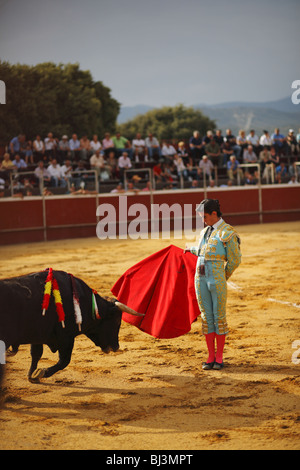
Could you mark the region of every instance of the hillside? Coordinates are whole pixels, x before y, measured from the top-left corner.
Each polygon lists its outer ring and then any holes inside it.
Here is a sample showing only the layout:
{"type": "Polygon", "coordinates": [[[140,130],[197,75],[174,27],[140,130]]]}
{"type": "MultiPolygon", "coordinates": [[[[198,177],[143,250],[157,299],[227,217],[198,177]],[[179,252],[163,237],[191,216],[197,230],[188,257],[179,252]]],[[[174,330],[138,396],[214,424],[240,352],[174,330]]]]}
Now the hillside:
{"type": "MultiPolygon", "coordinates": [[[[230,102],[213,105],[197,104],[193,105],[195,109],[201,109],[206,116],[216,121],[216,125],[225,132],[225,128],[230,128],[234,134],[237,134],[239,129],[243,129],[247,132],[253,127],[259,135],[266,128],[271,134],[275,127],[279,127],[283,133],[287,133],[289,128],[293,128],[297,133],[300,126],[300,105],[295,105],[291,102],[291,98],[289,97],[283,99],[269,102],[252,102],[230,102]]],[[[139,105],[130,107],[122,107],[118,119],[119,124],[132,119],[139,114],[143,114],[154,108],[147,105],[139,105]]]]}

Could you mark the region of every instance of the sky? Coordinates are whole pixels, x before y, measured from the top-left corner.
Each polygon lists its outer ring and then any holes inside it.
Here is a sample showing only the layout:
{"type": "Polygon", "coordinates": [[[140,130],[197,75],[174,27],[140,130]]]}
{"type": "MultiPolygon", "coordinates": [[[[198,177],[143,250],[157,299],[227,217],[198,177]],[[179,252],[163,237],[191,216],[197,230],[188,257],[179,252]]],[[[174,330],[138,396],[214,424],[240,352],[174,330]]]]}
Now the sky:
{"type": "Polygon", "coordinates": [[[93,0],[0,0],[0,59],[12,63],[34,65],[42,62],[69,63],[79,63],[82,70],[90,70],[94,81],[101,81],[111,89],[111,95],[124,106],[143,104],[155,107],[174,106],[179,103],[189,106],[197,104],[216,104],[231,101],[268,101],[279,100],[292,94],[291,85],[293,81],[300,78],[300,31],[299,24],[300,0],[93,0]]]}

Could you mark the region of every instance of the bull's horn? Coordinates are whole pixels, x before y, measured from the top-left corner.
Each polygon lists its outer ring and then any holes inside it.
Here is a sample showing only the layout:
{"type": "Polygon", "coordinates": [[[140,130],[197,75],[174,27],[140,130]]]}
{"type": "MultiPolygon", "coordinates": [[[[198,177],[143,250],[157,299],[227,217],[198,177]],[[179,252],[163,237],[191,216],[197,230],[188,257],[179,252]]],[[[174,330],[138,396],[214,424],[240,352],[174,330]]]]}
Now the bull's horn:
{"type": "Polygon", "coordinates": [[[116,300],[115,305],[118,307],[123,311],[136,316],[145,316],[145,314],[139,313],[122,303],[116,300]]]}

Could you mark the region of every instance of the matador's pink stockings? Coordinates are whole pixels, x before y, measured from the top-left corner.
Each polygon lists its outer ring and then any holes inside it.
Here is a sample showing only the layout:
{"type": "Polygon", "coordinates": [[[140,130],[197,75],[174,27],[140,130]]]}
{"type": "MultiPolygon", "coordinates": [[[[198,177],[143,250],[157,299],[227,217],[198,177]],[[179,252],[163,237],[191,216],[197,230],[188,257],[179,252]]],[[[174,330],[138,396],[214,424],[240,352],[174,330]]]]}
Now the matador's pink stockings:
{"type": "Polygon", "coordinates": [[[208,350],[208,358],[206,362],[209,363],[211,363],[215,361],[215,338],[216,334],[214,332],[206,335],[205,336],[207,346],[208,350]]]}
{"type": "Polygon", "coordinates": [[[210,363],[215,361],[221,364],[223,361],[223,354],[225,343],[226,335],[219,335],[213,332],[206,335],[205,336],[207,346],[208,350],[208,356],[207,363],[210,363]],[[216,347],[217,351],[215,353],[215,339],[216,341],[216,347]]]}

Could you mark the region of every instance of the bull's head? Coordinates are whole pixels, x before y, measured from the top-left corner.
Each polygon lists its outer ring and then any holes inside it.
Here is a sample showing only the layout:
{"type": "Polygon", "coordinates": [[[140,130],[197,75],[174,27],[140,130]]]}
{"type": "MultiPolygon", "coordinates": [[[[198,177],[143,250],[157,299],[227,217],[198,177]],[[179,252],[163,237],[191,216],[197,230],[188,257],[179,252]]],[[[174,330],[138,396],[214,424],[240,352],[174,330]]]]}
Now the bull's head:
{"type": "Polygon", "coordinates": [[[93,341],[95,345],[100,347],[104,353],[108,353],[111,351],[116,352],[119,348],[118,336],[122,317],[122,312],[126,312],[134,315],[145,316],[136,312],[132,309],[117,301],[108,300],[104,299],[97,294],[95,295],[100,315],[100,320],[97,320],[94,324],[92,330],[86,331],[86,335],[93,341]]]}

